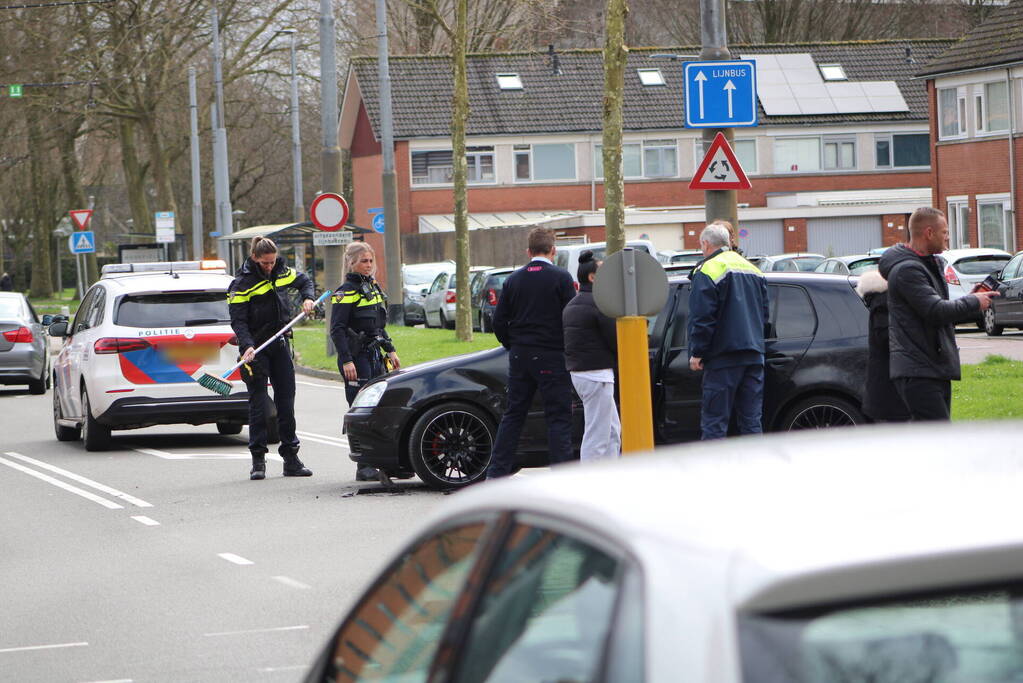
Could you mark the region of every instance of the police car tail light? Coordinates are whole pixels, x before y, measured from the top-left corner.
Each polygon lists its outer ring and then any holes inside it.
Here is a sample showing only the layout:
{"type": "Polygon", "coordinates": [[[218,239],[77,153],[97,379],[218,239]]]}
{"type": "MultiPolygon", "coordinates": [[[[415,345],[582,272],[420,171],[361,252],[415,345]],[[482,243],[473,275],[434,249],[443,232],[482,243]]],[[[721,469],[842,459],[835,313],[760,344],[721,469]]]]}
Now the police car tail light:
{"type": "Polygon", "coordinates": [[[496,306],[498,302],[496,293],[494,289],[488,289],[487,294],[487,299],[488,305],[496,306]]]}
{"type": "Polygon", "coordinates": [[[94,345],[94,352],[99,355],[102,354],[115,354],[133,351],[143,350],[151,346],[146,340],[135,338],[103,338],[96,341],[94,345]]]}
{"type": "Polygon", "coordinates": [[[27,327],[23,326],[16,329],[3,332],[3,336],[8,342],[15,343],[31,343],[33,340],[33,336],[32,331],[27,327]]]}
{"type": "Polygon", "coordinates": [[[945,271],[945,277],[947,284],[960,285],[960,281],[956,273],[951,265],[947,265],[945,271]]]}
{"type": "Polygon", "coordinates": [[[445,303],[451,304],[456,303],[456,294],[455,290],[447,290],[445,298],[445,303]]]}

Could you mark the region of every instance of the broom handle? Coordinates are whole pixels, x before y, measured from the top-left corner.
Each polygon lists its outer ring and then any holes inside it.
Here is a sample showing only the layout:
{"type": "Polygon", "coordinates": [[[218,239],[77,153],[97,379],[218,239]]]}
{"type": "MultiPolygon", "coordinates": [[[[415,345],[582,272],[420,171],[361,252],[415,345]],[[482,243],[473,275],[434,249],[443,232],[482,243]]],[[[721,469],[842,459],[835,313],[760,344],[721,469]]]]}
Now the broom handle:
{"type": "MultiPolygon", "coordinates": [[[[304,310],[297,315],[291,321],[258,347],[255,350],[254,354],[258,354],[299,322],[307,316],[304,310]]],[[[232,373],[242,366],[246,361],[240,360],[220,376],[225,379],[232,373]]],[[[332,291],[325,291],[314,303],[314,307],[319,305],[325,301],[332,293],[332,291]]]]}

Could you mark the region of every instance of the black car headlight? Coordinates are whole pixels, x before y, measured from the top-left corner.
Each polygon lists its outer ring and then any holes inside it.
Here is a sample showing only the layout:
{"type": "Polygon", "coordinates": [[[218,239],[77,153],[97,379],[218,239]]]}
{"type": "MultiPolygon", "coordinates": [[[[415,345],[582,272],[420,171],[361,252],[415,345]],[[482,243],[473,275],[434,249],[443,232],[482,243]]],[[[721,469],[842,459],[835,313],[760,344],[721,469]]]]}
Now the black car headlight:
{"type": "Polygon", "coordinates": [[[387,381],[380,381],[369,385],[360,390],[351,406],[353,408],[369,408],[376,407],[387,388],[387,381]]]}

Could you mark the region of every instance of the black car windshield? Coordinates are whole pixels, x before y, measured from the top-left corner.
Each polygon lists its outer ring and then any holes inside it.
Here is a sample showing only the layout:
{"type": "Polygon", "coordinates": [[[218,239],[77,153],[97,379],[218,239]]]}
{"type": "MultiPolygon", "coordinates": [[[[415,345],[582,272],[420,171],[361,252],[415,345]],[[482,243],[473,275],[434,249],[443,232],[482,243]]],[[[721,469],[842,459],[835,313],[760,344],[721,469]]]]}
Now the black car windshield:
{"type": "Polygon", "coordinates": [[[978,591],[967,591],[827,609],[815,609],[772,615],[750,615],[739,618],[740,652],[744,683],[781,683],[827,681],[870,681],[883,682],[968,681],[976,683],[1017,680],[1023,660],[1023,599],[1018,588],[978,591]]]}
{"type": "Polygon", "coordinates": [[[226,293],[220,292],[182,292],[139,295],[127,295],[120,300],[115,316],[114,324],[131,327],[169,327],[230,323],[226,293]]]}
{"type": "Polygon", "coordinates": [[[953,267],[960,273],[964,275],[984,275],[1001,270],[1010,259],[1009,255],[995,255],[986,255],[966,257],[959,259],[953,263],[953,267]]]}

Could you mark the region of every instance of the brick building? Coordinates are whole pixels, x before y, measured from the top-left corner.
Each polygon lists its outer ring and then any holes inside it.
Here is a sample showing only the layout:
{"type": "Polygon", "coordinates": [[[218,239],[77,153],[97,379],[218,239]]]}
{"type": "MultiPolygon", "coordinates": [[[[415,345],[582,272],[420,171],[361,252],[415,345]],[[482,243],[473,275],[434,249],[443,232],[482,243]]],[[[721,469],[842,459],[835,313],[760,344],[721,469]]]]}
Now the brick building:
{"type": "MultiPolygon", "coordinates": [[[[913,72],[955,43],[951,39],[733,46],[733,56],[758,60],[759,126],[736,129],[736,152],[754,188],[737,193],[747,251],[773,253],[792,247],[845,254],[900,240],[905,206],[883,200],[886,190],[929,189],[932,179],[927,86],[913,72]],[[831,209],[815,211],[819,196],[832,196],[831,209]],[[837,192],[849,193],[849,201],[833,200],[837,192]]],[[[473,216],[529,212],[598,212],[603,206],[601,144],[602,54],[597,50],[575,50],[552,55],[546,52],[477,54],[468,59],[471,112],[468,123],[469,207],[473,216]]],[[[666,50],[632,49],[629,54],[625,85],[625,127],[623,146],[626,203],[631,207],[699,208],[704,194],[686,187],[703,155],[700,130],[683,128],[682,60],[663,59],[666,50]]],[[[403,235],[435,229],[453,209],[450,130],[452,83],[450,59],[441,55],[392,58],[391,63],[400,228],[403,235]]],[[[378,83],[376,59],[355,58],[348,73],[339,126],[340,145],[351,152],[355,218],[381,205],[378,83]]],[[[695,223],[685,220],[658,226],[626,224],[629,238],[645,234],[663,249],[689,247],[695,223]]],[[[578,226],[565,221],[558,234],[601,237],[602,226],[580,220],[578,226]]],[[[669,50],[686,55],[698,55],[698,46],[669,50]]]]}
{"type": "Polygon", "coordinates": [[[918,75],[926,78],[931,117],[933,203],[947,212],[952,246],[995,247],[1014,252],[1023,244],[1022,228],[1016,218],[1023,209],[1019,176],[1023,162],[1023,146],[1018,138],[1023,124],[1023,0],[1015,0],[993,12],[989,18],[924,67],[918,75]]]}

